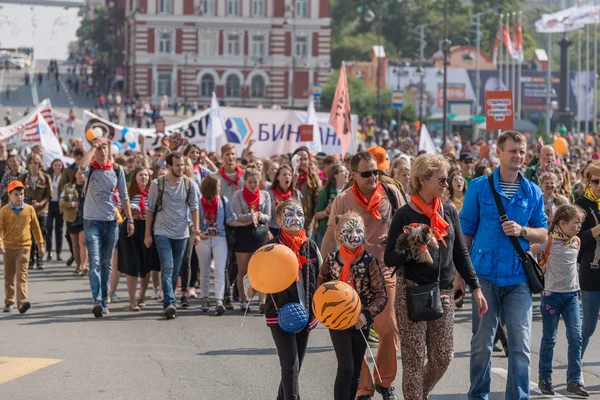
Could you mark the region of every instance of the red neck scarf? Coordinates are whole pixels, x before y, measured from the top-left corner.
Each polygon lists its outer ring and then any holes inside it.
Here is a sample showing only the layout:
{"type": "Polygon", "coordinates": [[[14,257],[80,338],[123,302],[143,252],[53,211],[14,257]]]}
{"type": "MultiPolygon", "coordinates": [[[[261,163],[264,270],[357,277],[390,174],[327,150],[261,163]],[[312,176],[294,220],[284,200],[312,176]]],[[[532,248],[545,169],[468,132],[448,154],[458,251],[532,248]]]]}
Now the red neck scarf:
{"type": "Polygon", "coordinates": [[[364,246],[362,245],[353,250],[347,248],[346,246],[342,245],[339,252],[343,266],[340,273],[338,280],[342,282],[347,283],[355,288],[353,277],[351,273],[351,265],[357,260],[364,254],[364,246]]]}
{"type": "Polygon", "coordinates": [[[308,170],[303,173],[300,173],[297,179],[296,186],[296,187],[300,188],[303,183],[308,179],[308,170]]]}
{"type": "Polygon", "coordinates": [[[92,166],[94,170],[109,170],[113,168],[113,161],[111,160],[107,160],[105,164],[102,167],[95,159],[92,163],[92,166]]]}
{"type": "Polygon", "coordinates": [[[145,216],[146,204],[145,205],[146,200],[144,200],[148,197],[149,191],[149,186],[147,185],[145,189],[143,191],[138,188],[136,190],[136,194],[141,195],[139,206],[140,208],[140,213],[142,217],[145,216]]]}
{"type": "Polygon", "coordinates": [[[447,248],[447,245],[444,239],[448,234],[446,229],[450,226],[439,213],[441,206],[441,198],[435,197],[431,205],[426,204],[417,193],[416,193],[411,196],[411,201],[426,217],[430,219],[430,226],[436,239],[442,242],[447,248]]]}
{"type": "Polygon", "coordinates": [[[201,199],[204,216],[207,221],[209,226],[216,226],[216,221],[218,209],[218,196],[214,196],[213,200],[210,202],[205,198],[207,197],[202,196],[201,199]]]}
{"type": "Polygon", "coordinates": [[[274,192],[275,199],[281,202],[285,201],[291,198],[292,196],[292,190],[288,188],[287,192],[283,192],[280,188],[276,187],[278,188],[273,189],[273,194],[274,192]]]}
{"type": "Polygon", "coordinates": [[[247,204],[250,210],[256,211],[259,209],[260,197],[260,189],[258,189],[254,192],[250,191],[246,186],[242,190],[243,199],[247,204]]]}
{"type": "Polygon", "coordinates": [[[238,189],[240,188],[240,179],[244,172],[244,170],[237,166],[236,165],[236,169],[237,177],[236,178],[232,180],[227,174],[225,171],[224,167],[219,168],[219,172],[221,176],[227,182],[229,186],[235,185],[237,190],[238,189]]]}
{"type": "Polygon", "coordinates": [[[299,266],[299,272],[296,281],[300,280],[301,272],[303,264],[307,262],[308,260],[300,254],[300,250],[307,240],[306,231],[303,229],[299,232],[297,236],[292,236],[288,234],[281,228],[279,236],[282,242],[294,252],[297,258],[299,266]]]}
{"type": "Polygon", "coordinates": [[[355,181],[352,187],[352,192],[357,202],[364,207],[369,214],[377,221],[383,220],[379,210],[384,191],[384,190],[379,181],[370,199],[369,200],[363,195],[355,181]]]}

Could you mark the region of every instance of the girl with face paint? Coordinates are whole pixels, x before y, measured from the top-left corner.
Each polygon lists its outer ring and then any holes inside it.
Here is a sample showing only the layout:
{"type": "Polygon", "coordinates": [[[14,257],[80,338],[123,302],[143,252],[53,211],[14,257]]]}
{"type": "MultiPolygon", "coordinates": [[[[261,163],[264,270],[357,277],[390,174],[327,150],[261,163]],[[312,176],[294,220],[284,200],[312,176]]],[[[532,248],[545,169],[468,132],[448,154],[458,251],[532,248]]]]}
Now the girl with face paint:
{"type": "Polygon", "coordinates": [[[334,400],[346,400],[355,398],[359,383],[362,364],[367,344],[364,338],[368,336],[374,317],[383,311],[388,301],[384,278],[377,259],[364,249],[365,235],[364,221],[355,211],[336,217],[336,225],[335,236],[339,250],[327,255],[320,270],[317,282],[317,287],[332,280],[338,280],[350,284],[356,291],[361,301],[362,307],[362,312],[355,326],[346,330],[329,330],[338,363],[338,368],[334,388],[334,400]]]}
{"type": "Polygon", "coordinates": [[[274,237],[279,236],[281,226],[278,219],[278,208],[280,204],[289,199],[295,199],[302,203],[303,196],[300,191],[296,189],[293,180],[293,173],[291,167],[287,165],[282,165],[275,174],[274,180],[269,190],[267,190],[271,198],[271,211],[272,217],[269,227],[270,231],[274,237]]]}
{"type": "MultiPolygon", "coordinates": [[[[280,203],[277,212],[277,218],[281,228],[279,236],[271,240],[267,244],[280,244],[289,247],[296,255],[299,266],[299,273],[296,281],[285,290],[281,292],[267,295],[265,306],[266,323],[270,327],[273,339],[277,348],[281,369],[281,380],[277,396],[278,400],[300,399],[298,378],[306,351],[310,331],[317,325],[317,321],[312,311],[312,300],[316,287],[317,276],[322,260],[317,244],[308,238],[304,229],[305,217],[302,205],[298,200],[290,199],[280,203]],[[279,325],[278,316],[278,310],[290,302],[300,303],[308,312],[308,323],[301,331],[295,334],[284,332],[279,325]]],[[[253,289],[250,288],[248,295],[253,295],[253,289]]]]}

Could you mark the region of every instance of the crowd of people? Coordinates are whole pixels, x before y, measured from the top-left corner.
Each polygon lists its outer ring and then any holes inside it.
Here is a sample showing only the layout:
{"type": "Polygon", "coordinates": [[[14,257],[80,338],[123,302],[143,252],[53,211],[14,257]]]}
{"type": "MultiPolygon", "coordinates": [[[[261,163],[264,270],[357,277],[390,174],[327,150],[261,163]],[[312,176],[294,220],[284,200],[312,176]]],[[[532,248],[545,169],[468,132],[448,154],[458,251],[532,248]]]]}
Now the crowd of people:
{"type": "Polygon", "coordinates": [[[4,206],[0,211],[0,252],[4,253],[5,312],[27,312],[31,305],[27,297],[28,270],[45,268],[45,260],[61,259],[64,233],[71,255],[66,265],[75,264],[74,273],[88,277],[96,319],[110,314],[109,304],[120,301],[117,291],[121,275],[125,275],[129,312],[141,312],[150,300],[161,301],[168,321],[190,306],[191,298],[199,298],[201,311],[221,316],[235,309],[264,314],[281,362],[281,378],[277,399],[299,399],[299,376],[312,330],[317,324],[311,305],[316,289],[331,281],[343,281],[355,288],[363,307],[357,325],[343,331],[329,330],[339,368],[332,393],[335,399],[371,399],[377,391],[385,399],[398,399],[394,385],[398,369],[398,349],[402,355],[402,390],[405,400],[425,400],[446,372],[453,357],[454,308],[462,308],[468,291],[473,305],[469,399],[486,399],[490,390],[492,351],[504,351],[508,359],[507,400],[530,398],[531,331],[534,297],[515,242],[538,256],[545,269],[545,288],[539,301],[543,328],[538,369],[539,389],[545,394],[553,394],[552,359],[561,315],[565,323],[568,342],[567,391],[586,398],[580,361],[596,328],[600,306],[599,244],[600,228],[600,154],[592,141],[565,134],[569,149],[559,155],[553,146],[530,140],[518,132],[505,131],[495,141],[462,142],[458,134],[441,144],[442,154],[424,154],[416,149],[416,131],[402,127],[400,137],[388,137],[367,149],[343,157],[311,152],[305,147],[263,160],[248,147],[240,155],[233,144],[224,144],[217,155],[189,143],[173,152],[168,145],[146,150],[142,138],[141,151],[112,154],[109,140],[96,137],[86,152],[80,140],[71,140],[64,152],[76,161],[70,166],[57,159],[45,170],[39,146],[24,160],[0,141],[0,197],[4,206]],[[287,290],[269,295],[255,292],[247,277],[252,253],[266,244],[282,244],[297,254],[299,277],[287,290]],[[283,331],[277,313],[287,303],[298,303],[308,311],[308,323],[296,334],[283,331]],[[376,371],[371,371],[364,357],[368,339],[377,343],[376,371]],[[431,299],[426,313],[416,298],[425,289],[431,299]]]}

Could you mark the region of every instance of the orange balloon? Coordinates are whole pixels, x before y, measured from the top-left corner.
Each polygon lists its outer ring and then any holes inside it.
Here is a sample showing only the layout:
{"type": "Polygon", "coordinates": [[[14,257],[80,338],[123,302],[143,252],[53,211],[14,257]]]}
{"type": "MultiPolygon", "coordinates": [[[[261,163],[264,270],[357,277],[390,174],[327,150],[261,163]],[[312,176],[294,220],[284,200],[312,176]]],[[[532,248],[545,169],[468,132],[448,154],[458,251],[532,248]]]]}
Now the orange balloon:
{"type": "Polygon", "coordinates": [[[593,143],[593,139],[594,140],[592,136],[588,135],[585,139],[586,143],[590,144],[593,143]]]}
{"type": "Polygon", "coordinates": [[[248,268],[248,278],[253,289],[263,293],[277,293],[286,289],[296,281],[299,269],[298,260],[294,252],[286,246],[279,244],[268,244],[258,249],[253,255],[250,260],[248,268]]]}
{"type": "Polygon", "coordinates": [[[91,142],[95,139],[96,135],[96,134],[92,129],[88,129],[85,134],[86,139],[90,142],[91,142]]]}
{"type": "Polygon", "coordinates": [[[563,154],[567,152],[568,148],[568,143],[564,138],[560,137],[554,141],[554,147],[557,152],[562,155],[563,154]]]}
{"type": "Polygon", "coordinates": [[[362,308],[361,302],[357,293],[353,287],[346,283],[341,281],[331,281],[325,283],[318,288],[314,294],[312,307],[314,315],[321,324],[330,329],[335,330],[345,330],[355,325],[359,318],[362,308]]]}

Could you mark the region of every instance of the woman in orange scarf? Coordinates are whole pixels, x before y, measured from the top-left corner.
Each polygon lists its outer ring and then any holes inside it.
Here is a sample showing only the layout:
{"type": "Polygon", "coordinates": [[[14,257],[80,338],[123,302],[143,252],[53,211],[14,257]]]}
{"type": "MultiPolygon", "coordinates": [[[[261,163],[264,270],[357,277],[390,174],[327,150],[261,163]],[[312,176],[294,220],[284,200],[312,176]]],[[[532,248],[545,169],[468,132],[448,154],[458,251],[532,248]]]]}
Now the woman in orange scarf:
{"type": "MultiPolygon", "coordinates": [[[[302,205],[298,200],[290,199],[281,203],[277,210],[277,220],[281,227],[280,235],[267,243],[272,244],[281,244],[287,246],[296,254],[299,266],[299,272],[297,280],[285,290],[277,293],[267,295],[265,306],[266,323],[270,328],[277,350],[280,361],[281,371],[281,379],[277,396],[277,400],[291,400],[300,398],[298,378],[306,351],[310,332],[317,324],[311,305],[316,286],[317,276],[322,260],[319,250],[315,242],[308,238],[304,229],[305,219],[302,205]],[[308,323],[302,330],[296,333],[285,332],[279,325],[278,312],[282,307],[291,302],[300,303],[308,312],[308,323]]],[[[250,298],[254,294],[254,290],[250,287],[246,293],[250,298]]]]}
{"type": "Polygon", "coordinates": [[[377,259],[365,250],[363,245],[365,238],[364,222],[361,216],[353,211],[336,217],[336,226],[335,237],[339,250],[327,255],[320,270],[317,282],[317,287],[331,280],[337,280],[350,284],[357,292],[362,304],[362,312],[355,326],[346,330],[329,330],[338,363],[338,368],[334,388],[334,400],[346,400],[355,398],[359,383],[362,364],[367,344],[365,339],[369,334],[369,330],[375,316],[379,314],[385,307],[388,301],[384,278],[377,259]]]}
{"type": "MultiPolygon", "coordinates": [[[[396,305],[397,321],[401,337],[411,339],[401,341],[403,373],[402,383],[404,400],[422,400],[428,396],[445,373],[453,357],[453,330],[454,318],[453,283],[457,270],[471,289],[480,316],[487,312],[487,303],[482,293],[464,241],[456,208],[446,204],[442,205],[441,198],[449,183],[448,173],[449,165],[442,155],[425,154],[416,158],[412,165],[410,183],[411,202],[398,210],[392,221],[386,245],[384,260],[387,267],[397,267],[401,272],[397,278],[396,305]],[[433,320],[411,320],[408,315],[407,288],[435,284],[439,284],[439,295],[443,311],[441,316],[433,320]],[[423,225],[431,230],[437,243],[437,247],[430,241],[420,250],[429,252],[433,260],[432,264],[419,262],[410,249],[404,250],[396,245],[406,226],[413,224],[423,225]]],[[[409,243],[420,240],[416,235],[407,237],[409,243]]],[[[421,243],[415,243],[415,248],[421,248],[421,243]]]]}

